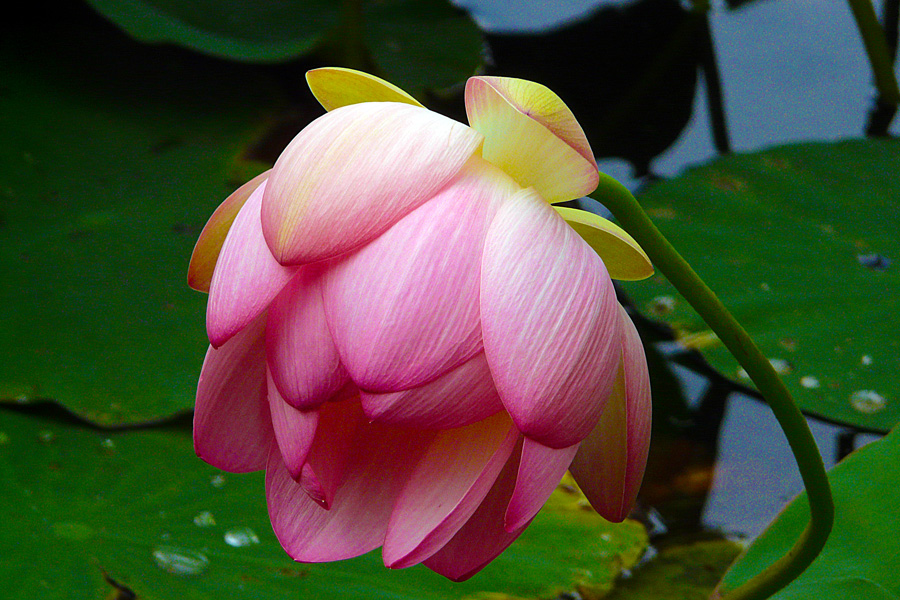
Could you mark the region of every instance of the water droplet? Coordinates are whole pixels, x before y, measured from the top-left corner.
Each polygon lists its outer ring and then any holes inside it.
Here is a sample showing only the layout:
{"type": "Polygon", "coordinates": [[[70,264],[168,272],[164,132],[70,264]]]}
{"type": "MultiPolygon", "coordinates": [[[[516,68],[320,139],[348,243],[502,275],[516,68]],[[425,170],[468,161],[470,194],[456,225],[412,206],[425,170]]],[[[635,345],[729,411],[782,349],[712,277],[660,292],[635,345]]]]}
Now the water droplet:
{"type": "Polygon", "coordinates": [[[38,439],[43,443],[47,444],[51,443],[55,441],[55,433],[49,430],[43,430],[38,433],[38,439]]]}
{"type": "Polygon", "coordinates": [[[760,285],[760,289],[767,292],[771,290],[769,284],[765,283],[761,283],[760,285]]]}
{"type": "Polygon", "coordinates": [[[850,395],[850,402],[852,407],[860,412],[867,414],[873,414],[884,409],[886,405],[886,399],[880,394],[872,390],[859,390],[850,395]]]}
{"type": "Polygon", "coordinates": [[[235,547],[242,547],[250,545],[259,544],[260,541],[256,533],[248,527],[240,527],[227,530],[224,535],[225,542],[230,546],[235,547]]]}
{"type": "Polygon", "coordinates": [[[0,431],[0,445],[4,445],[9,444],[10,440],[10,439],[9,435],[5,432],[4,431],[0,431]]]}
{"type": "Polygon", "coordinates": [[[805,388],[810,389],[820,388],[820,382],[816,377],[810,376],[804,376],[800,378],[800,385],[805,388]]]}
{"type": "Polygon", "coordinates": [[[216,522],[213,514],[209,511],[202,511],[196,515],[193,520],[194,524],[200,527],[206,527],[215,526],[216,522]]]}
{"type": "Polygon", "coordinates": [[[891,265],[891,259],[883,255],[875,253],[871,253],[869,254],[858,254],[857,258],[860,264],[874,271],[882,272],[887,270],[891,265]]]}
{"type": "Polygon", "coordinates": [[[203,554],[199,552],[180,548],[172,546],[159,546],[154,549],[152,553],[153,559],[160,568],[171,574],[187,576],[198,575],[205,571],[209,564],[209,559],[203,554]]]}
{"type": "Polygon", "coordinates": [[[789,362],[783,359],[777,358],[770,358],[769,361],[776,373],[780,375],[788,374],[793,370],[789,362]]]}
{"type": "Polygon", "coordinates": [[[863,366],[868,366],[874,363],[873,358],[869,355],[863,355],[860,361],[863,366]]]}
{"type": "Polygon", "coordinates": [[[226,479],[222,474],[217,474],[212,476],[210,480],[211,485],[216,488],[221,488],[224,486],[226,479]]]}
{"type": "Polygon", "coordinates": [[[110,454],[114,453],[116,449],[116,445],[114,441],[110,438],[106,438],[101,441],[101,449],[106,453],[110,454]]]}
{"type": "Polygon", "coordinates": [[[675,310],[676,302],[675,298],[671,296],[657,296],[650,301],[649,305],[649,309],[651,313],[657,316],[664,316],[672,314],[675,310]]]}

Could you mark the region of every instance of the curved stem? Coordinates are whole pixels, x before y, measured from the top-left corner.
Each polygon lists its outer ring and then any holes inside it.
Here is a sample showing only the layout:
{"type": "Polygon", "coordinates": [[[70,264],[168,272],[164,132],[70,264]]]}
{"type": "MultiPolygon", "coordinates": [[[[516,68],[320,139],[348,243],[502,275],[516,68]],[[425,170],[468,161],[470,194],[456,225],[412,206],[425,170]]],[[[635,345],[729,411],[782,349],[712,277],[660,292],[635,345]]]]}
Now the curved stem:
{"type": "Polygon", "coordinates": [[[894,74],[891,54],[885,36],[884,31],[878,21],[871,0],[848,0],[861,35],[873,70],[876,85],[879,95],[879,101],[887,104],[896,105],[900,102],[900,91],[894,74]]]}
{"type": "Polygon", "coordinates": [[[643,248],[659,270],[697,311],[746,371],[766,400],[786,435],[807,491],[811,515],[810,523],[788,553],[750,580],[720,597],[730,600],[754,600],[766,598],[792,581],[814,560],[824,546],[832,527],[834,515],[833,501],[823,462],[806,421],[794,402],[783,382],[746,332],[715,295],[654,225],[627,188],[614,179],[601,173],[599,186],[592,196],[605,205],[643,248]]]}

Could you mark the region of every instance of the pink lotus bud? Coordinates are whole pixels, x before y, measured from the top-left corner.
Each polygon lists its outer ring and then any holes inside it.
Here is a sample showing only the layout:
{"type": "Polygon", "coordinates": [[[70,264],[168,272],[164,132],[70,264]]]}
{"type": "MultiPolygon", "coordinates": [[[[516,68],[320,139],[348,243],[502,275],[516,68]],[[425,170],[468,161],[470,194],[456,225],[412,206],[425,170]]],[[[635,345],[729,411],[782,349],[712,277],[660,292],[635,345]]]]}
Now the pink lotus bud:
{"type": "Polygon", "coordinates": [[[268,507],[274,530],[287,552],[299,562],[320,562],[350,558],[383,546],[384,564],[395,569],[421,563],[452,579],[461,581],[479,571],[523,532],[569,467],[600,514],[619,521],[626,516],[640,486],[649,435],[649,388],[641,341],[616,299],[611,278],[640,279],[653,272],[646,255],[623,230],[594,214],[550,205],[588,194],[598,183],[596,164],[581,128],[560,98],[542,86],[522,80],[473,77],[465,88],[469,127],[427,110],[400,89],[372,76],[342,68],[310,71],[309,85],[328,112],[299,133],[269,171],[241,187],[215,212],[196,245],[189,272],[190,284],[209,293],[207,328],[211,344],[199,378],[194,426],[195,451],[207,462],[234,473],[265,469],[268,507]]]}

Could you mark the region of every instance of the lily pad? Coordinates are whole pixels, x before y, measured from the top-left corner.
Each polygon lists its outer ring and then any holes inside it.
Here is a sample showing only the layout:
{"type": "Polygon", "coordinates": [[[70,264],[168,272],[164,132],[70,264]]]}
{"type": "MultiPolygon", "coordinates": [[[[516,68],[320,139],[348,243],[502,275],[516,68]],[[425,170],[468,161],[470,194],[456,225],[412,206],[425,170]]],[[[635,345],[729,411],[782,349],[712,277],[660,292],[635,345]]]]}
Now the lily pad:
{"type": "MultiPolygon", "coordinates": [[[[780,372],[804,412],[870,430],[886,431],[900,420],[897,374],[900,364],[900,244],[897,229],[900,200],[900,141],[874,139],[782,146],[757,153],[725,156],[672,180],[652,185],[638,198],[658,226],[734,314],[780,372]]],[[[713,367],[739,384],[751,385],[726,349],[659,272],[648,280],[623,284],[640,310],[671,325],[685,347],[700,351],[713,367]]]]}
{"type": "Polygon", "coordinates": [[[4,560],[0,562],[0,584],[10,599],[100,598],[111,596],[117,586],[143,600],[233,598],[237,600],[292,597],[401,600],[448,600],[494,593],[522,597],[546,597],[564,590],[582,589],[598,596],[612,588],[617,575],[637,562],[648,541],[642,525],[630,521],[614,526],[581,506],[572,488],[559,492],[520,539],[484,571],[465,583],[455,584],[421,566],[399,571],[385,569],[378,551],[350,561],[307,566],[291,562],[271,532],[265,507],[263,474],[225,475],[193,456],[189,428],[158,428],[113,434],[81,428],[32,410],[0,409],[0,500],[10,516],[0,524],[0,544],[4,549],[4,560]]]}
{"type": "MultiPolygon", "coordinates": [[[[897,550],[897,533],[900,529],[900,517],[896,509],[900,501],[896,466],[900,460],[900,429],[895,429],[891,434],[856,451],[830,471],[829,478],[835,499],[836,517],[834,528],[822,552],[800,577],[772,598],[778,599],[825,598],[838,600],[873,599],[895,599],[900,597],[900,554],[897,550]]],[[[806,495],[802,494],[790,504],[774,523],[755,541],[746,554],[728,571],[721,585],[723,591],[733,589],[786,553],[808,522],[809,515],[806,495]]]]}
{"type": "Polygon", "coordinates": [[[106,425],[121,425],[157,419],[192,408],[197,376],[205,350],[204,317],[205,297],[186,288],[186,267],[195,239],[212,210],[239,182],[263,168],[240,158],[277,102],[271,83],[245,69],[177,51],[145,48],[134,43],[103,22],[86,8],[64,20],[27,22],[0,41],[0,81],[0,305],[0,400],[21,402],[52,397],[84,418],[106,425]]]}
{"type": "Polygon", "coordinates": [[[214,56],[247,61],[279,61],[302,55],[313,49],[338,22],[340,4],[331,0],[297,0],[285,2],[245,2],[238,0],[209,0],[186,2],[167,0],[88,0],[92,7],[138,40],[151,43],[174,43],[214,56]]]}

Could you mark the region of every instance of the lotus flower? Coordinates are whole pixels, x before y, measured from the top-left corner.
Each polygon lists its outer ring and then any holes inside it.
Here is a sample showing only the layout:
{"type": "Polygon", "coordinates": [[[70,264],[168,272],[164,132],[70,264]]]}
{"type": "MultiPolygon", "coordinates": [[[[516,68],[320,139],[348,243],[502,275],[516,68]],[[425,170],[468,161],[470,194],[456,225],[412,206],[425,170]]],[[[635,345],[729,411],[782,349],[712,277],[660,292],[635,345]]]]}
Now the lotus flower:
{"type": "Polygon", "coordinates": [[[268,510],[277,539],[296,561],[319,562],[350,558],[381,547],[385,566],[398,569],[420,563],[453,580],[464,580],[482,569],[523,532],[569,468],[592,505],[614,522],[626,517],[639,489],[648,447],[650,398],[646,362],[636,330],[617,300],[611,278],[640,279],[653,272],[646,255],[622,229],[594,214],[551,205],[589,194],[598,184],[597,166],[582,130],[561,99],[543,86],[516,79],[473,77],[465,87],[469,127],[427,110],[401,89],[370,75],[343,69],[319,69],[307,74],[311,90],[328,112],[296,135],[272,168],[238,189],[215,211],[197,243],[188,273],[191,286],[208,293],[207,328],[211,344],[200,374],[194,424],[195,452],[208,463],[233,473],[265,469],[268,510]]]}

